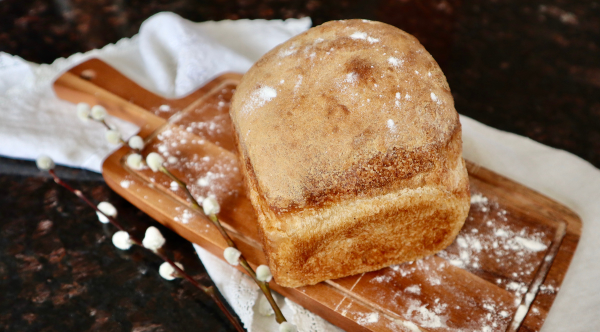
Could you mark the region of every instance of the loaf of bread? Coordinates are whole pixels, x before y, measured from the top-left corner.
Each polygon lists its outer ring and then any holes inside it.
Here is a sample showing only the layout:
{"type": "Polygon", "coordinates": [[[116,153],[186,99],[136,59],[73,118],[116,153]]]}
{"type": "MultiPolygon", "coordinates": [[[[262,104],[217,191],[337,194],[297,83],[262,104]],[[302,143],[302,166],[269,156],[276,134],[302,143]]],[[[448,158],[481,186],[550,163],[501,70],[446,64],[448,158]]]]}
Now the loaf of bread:
{"type": "Polygon", "coordinates": [[[462,154],[461,127],[446,78],[437,64],[416,38],[390,25],[364,20],[347,20],[327,23],[309,30],[276,47],[265,55],[245,74],[234,95],[231,111],[243,171],[251,200],[257,214],[265,254],[276,282],[282,286],[295,287],[374,270],[433,254],[451,244],[466,219],[470,205],[468,177],[462,154]]]}

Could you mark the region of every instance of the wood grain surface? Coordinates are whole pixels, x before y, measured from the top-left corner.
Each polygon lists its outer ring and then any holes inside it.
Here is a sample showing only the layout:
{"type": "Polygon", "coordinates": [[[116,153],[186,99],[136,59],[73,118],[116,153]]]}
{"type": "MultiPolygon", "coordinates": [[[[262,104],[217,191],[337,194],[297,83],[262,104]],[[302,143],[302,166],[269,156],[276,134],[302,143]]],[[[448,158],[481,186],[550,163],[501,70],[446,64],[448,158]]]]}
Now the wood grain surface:
{"type": "MultiPolygon", "coordinates": [[[[294,289],[280,287],[271,281],[272,288],[343,329],[354,331],[539,331],[558,292],[580,237],[581,222],[578,216],[562,205],[532,190],[467,161],[472,196],[471,209],[465,225],[454,243],[437,255],[372,272],[294,289]]],[[[216,196],[222,206],[221,218],[238,246],[253,266],[265,263],[257,231],[255,213],[246,195],[238,165],[228,112],[230,99],[241,76],[237,74],[227,74],[220,76],[186,97],[174,100],[163,98],[147,91],[101,61],[92,59],[70,70],[55,82],[55,90],[59,97],[69,101],[103,105],[114,115],[137,124],[146,143],[143,153],[158,152],[166,158],[168,169],[186,182],[195,197],[216,196]]],[[[153,173],[148,169],[132,170],[123,162],[130,152],[124,147],[110,155],[103,165],[103,175],[110,187],[149,215],[189,240],[200,245],[220,257],[227,244],[203,214],[193,210],[182,191],[172,186],[170,179],[161,173],[153,173]]]]}

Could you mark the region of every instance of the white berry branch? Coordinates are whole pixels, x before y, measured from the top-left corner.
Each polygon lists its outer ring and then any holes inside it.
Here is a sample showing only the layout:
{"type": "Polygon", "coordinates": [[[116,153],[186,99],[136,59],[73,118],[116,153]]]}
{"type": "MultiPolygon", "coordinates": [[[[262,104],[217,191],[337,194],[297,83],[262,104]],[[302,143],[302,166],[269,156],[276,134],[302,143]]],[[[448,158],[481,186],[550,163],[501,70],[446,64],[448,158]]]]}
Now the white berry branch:
{"type": "MultiPolygon", "coordinates": [[[[293,332],[297,331],[296,326],[286,321],[286,320],[273,297],[269,284],[272,278],[271,272],[268,266],[264,265],[260,265],[255,272],[239,250],[218,219],[217,215],[220,211],[220,205],[214,197],[208,197],[200,204],[193,196],[187,187],[187,185],[168,170],[163,165],[165,161],[161,155],[155,152],[151,152],[146,156],[145,160],[148,167],[154,172],[160,172],[165,174],[183,190],[190,202],[193,209],[204,214],[213,224],[219,231],[229,247],[224,250],[224,257],[229,264],[236,266],[241,265],[244,269],[252,278],[262,291],[274,312],[278,323],[280,332],[293,332]]],[[[105,122],[106,110],[101,105],[96,105],[90,108],[87,104],[81,102],[78,106],[78,115],[82,120],[86,121],[91,118],[103,124],[107,130],[106,137],[109,142],[113,144],[121,143],[129,146],[135,152],[127,156],[126,164],[133,169],[138,170],[142,168],[143,156],[141,155],[144,145],[143,140],[138,136],[131,137],[129,142],[125,142],[116,131],[105,122]],[[118,140],[114,135],[119,135],[118,140]]],[[[171,264],[176,271],[178,268],[171,264]]]]}
{"type": "MultiPolygon", "coordinates": [[[[204,199],[202,205],[195,199],[187,187],[187,185],[163,166],[164,158],[154,151],[146,156],[146,164],[155,172],[160,171],[166,175],[177,184],[183,190],[190,201],[192,208],[199,212],[203,212],[218,230],[226,241],[228,246],[224,252],[224,258],[233,266],[241,265],[244,269],[252,278],[262,291],[269,302],[275,314],[277,322],[281,324],[287,321],[281,312],[272,295],[268,282],[272,279],[272,275],[268,266],[262,265],[257,268],[258,274],[254,271],[237,247],[220,222],[217,215],[220,211],[220,206],[214,197],[208,197],[204,199]]],[[[291,324],[287,323],[279,327],[282,329],[291,324]]]]}
{"type": "Polygon", "coordinates": [[[120,230],[114,234],[112,240],[114,245],[121,250],[128,250],[132,244],[141,246],[152,252],[165,261],[159,269],[159,273],[166,279],[169,277],[181,276],[198,289],[202,291],[212,298],[234,326],[237,331],[243,332],[244,330],[236,318],[227,309],[224,304],[217,295],[214,286],[205,286],[200,284],[184,271],[182,265],[171,260],[164,252],[162,248],[165,242],[165,239],[157,228],[152,226],[146,230],[145,237],[141,240],[127,231],[115,218],[118,213],[112,204],[105,202],[96,205],[79,190],[73,188],[62,180],[54,171],[55,164],[51,158],[46,156],[41,156],[35,161],[40,170],[48,171],[53,178],[54,182],[63,187],[80,198],[89,206],[95,210],[99,217],[99,220],[104,223],[110,223],[120,230]]]}

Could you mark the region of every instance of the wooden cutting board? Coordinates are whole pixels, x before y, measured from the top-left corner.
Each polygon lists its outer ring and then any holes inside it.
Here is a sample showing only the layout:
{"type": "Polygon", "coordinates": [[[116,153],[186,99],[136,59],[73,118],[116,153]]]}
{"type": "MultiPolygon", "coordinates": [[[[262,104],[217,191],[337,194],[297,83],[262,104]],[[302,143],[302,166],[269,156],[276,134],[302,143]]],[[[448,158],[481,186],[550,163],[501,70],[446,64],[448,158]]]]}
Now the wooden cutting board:
{"type": "MultiPolygon", "coordinates": [[[[558,292],[580,237],[581,221],[577,215],[564,206],[536,192],[488,170],[467,161],[472,196],[470,213],[463,229],[452,245],[435,256],[371,272],[294,289],[281,287],[272,282],[272,288],[339,327],[349,331],[539,331],[558,292]]],[[[70,70],[55,82],[55,90],[59,97],[69,101],[103,105],[114,115],[139,125],[146,144],[144,155],[153,151],[165,156],[169,170],[188,183],[194,197],[217,196],[222,206],[221,218],[238,246],[254,267],[266,262],[258,237],[255,214],[245,192],[238,165],[228,112],[231,98],[241,75],[227,74],[220,76],[186,97],[174,100],[165,99],[142,88],[100,60],[92,59],[70,70]]],[[[157,220],[221,258],[226,243],[207,219],[192,210],[182,191],[176,188],[165,175],[145,169],[137,171],[126,167],[127,148],[122,148],[108,157],[103,166],[103,174],[110,187],[157,220]]]]}

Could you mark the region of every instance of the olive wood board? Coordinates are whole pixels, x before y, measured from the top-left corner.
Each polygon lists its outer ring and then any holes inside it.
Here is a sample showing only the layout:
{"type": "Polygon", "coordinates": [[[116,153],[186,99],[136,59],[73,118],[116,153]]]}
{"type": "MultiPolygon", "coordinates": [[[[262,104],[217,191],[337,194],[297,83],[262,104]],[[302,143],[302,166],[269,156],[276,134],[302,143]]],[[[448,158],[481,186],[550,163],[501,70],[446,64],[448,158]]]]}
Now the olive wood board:
{"type": "MultiPolygon", "coordinates": [[[[348,331],[539,331],[558,292],[579,240],[581,229],[581,219],[566,207],[534,191],[493,172],[467,161],[472,196],[470,213],[462,230],[452,245],[436,255],[376,271],[297,288],[280,287],[273,280],[270,284],[273,289],[332,323],[348,331]]],[[[146,90],[100,60],[91,59],[73,68],[58,78],[54,85],[55,91],[60,98],[76,103],[83,102],[104,105],[111,115],[130,121],[140,126],[140,135],[146,142],[143,155],[153,151],[165,156],[167,169],[188,184],[190,190],[195,197],[216,196],[222,207],[219,216],[238,247],[253,267],[266,263],[259,239],[255,213],[246,195],[237,160],[231,122],[228,112],[231,98],[242,75],[230,73],[219,76],[189,95],[179,99],[166,99],[146,90]]],[[[185,195],[163,173],[154,173],[146,167],[140,170],[129,169],[125,161],[130,149],[123,146],[107,158],[103,165],[103,176],[111,188],[158,221],[221,258],[226,244],[215,227],[202,214],[193,210],[185,195]]]]}

